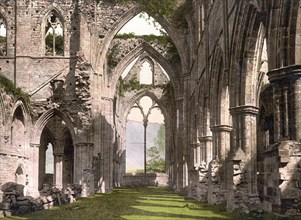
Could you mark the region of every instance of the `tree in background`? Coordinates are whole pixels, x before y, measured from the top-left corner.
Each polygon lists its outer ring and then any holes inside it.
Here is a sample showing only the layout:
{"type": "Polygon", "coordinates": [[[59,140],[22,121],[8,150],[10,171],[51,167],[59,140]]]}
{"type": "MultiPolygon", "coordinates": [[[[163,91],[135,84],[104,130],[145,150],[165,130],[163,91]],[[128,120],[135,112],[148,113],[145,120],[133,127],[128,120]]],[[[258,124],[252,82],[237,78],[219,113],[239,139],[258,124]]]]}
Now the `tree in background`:
{"type": "Polygon", "coordinates": [[[165,128],[164,124],[162,124],[159,129],[156,137],[154,140],[154,146],[150,147],[152,148],[147,149],[147,160],[146,169],[147,173],[160,173],[165,172],[165,128]]]}
{"type": "Polygon", "coordinates": [[[64,49],[64,41],[63,36],[59,35],[55,36],[55,54],[54,53],[53,46],[54,48],[53,42],[54,38],[52,34],[50,32],[46,37],[46,55],[59,55],[63,55],[64,49]]]}

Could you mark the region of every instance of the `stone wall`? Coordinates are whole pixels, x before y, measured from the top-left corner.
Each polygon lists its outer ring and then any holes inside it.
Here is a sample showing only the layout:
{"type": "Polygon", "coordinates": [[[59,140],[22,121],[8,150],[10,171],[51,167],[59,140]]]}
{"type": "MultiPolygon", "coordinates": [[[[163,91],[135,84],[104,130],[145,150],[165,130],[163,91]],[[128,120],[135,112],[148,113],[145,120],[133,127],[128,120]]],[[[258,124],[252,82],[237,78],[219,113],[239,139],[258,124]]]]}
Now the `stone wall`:
{"type": "Polygon", "coordinates": [[[168,186],[168,176],[165,174],[158,173],[156,174],[125,174],[123,177],[123,186],[131,186],[129,187],[138,186],[168,186]]]}
{"type": "Polygon", "coordinates": [[[280,143],[273,145],[265,150],[265,169],[264,206],[265,210],[283,215],[301,216],[300,203],[300,196],[301,191],[300,186],[300,144],[292,141],[284,141],[280,143]]]}

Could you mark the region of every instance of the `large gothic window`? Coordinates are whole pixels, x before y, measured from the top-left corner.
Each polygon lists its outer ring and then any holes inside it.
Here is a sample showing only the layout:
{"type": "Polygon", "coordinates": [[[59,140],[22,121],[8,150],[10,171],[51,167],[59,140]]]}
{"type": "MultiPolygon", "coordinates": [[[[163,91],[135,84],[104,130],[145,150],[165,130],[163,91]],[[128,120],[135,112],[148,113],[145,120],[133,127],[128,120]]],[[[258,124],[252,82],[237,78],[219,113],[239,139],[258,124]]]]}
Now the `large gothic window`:
{"type": "Polygon", "coordinates": [[[137,173],[141,172],[148,173],[160,173],[165,172],[165,130],[164,117],[161,111],[156,102],[154,102],[149,96],[144,96],[133,105],[129,115],[127,119],[127,142],[126,150],[127,148],[126,159],[126,169],[128,173],[137,173]]]}
{"type": "Polygon", "coordinates": [[[46,20],[45,33],[45,55],[50,56],[63,56],[64,52],[64,42],[63,23],[56,11],[51,11],[46,20]]]}
{"type": "Polygon", "coordinates": [[[6,23],[4,18],[0,13],[0,56],[6,56],[7,54],[7,32],[6,23]]]}

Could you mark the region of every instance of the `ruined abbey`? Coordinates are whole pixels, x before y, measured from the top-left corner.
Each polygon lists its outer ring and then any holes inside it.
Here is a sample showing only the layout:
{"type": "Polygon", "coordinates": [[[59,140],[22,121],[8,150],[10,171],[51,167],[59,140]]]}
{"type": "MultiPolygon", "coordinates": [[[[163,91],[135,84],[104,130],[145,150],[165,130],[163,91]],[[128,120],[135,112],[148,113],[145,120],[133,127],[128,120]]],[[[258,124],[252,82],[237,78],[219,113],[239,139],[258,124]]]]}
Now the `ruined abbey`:
{"type": "Polygon", "coordinates": [[[145,1],[91,0],[0,0],[0,187],[9,181],[24,185],[25,195],[37,197],[44,184],[53,185],[60,189],[69,182],[83,186],[82,196],[109,192],[115,187],[124,186],[126,181],[125,157],[126,151],[126,126],[127,116],[133,106],[139,108],[138,101],[145,96],[152,98],[154,108],[160,108],[164,116],[165,130],[165,161],[167,184],[176,191],[210,204],[223,204],[228,211],[253,212],[265,212],[293,216],[301,216],[301,0],[178,0],[173,10],[160,11],[141,4],[145,1]],[[166,31],[165,38],[116,37],[119,30],[135,16],[144,11],[155,19],[166,31]],[[145,60],[150,64],[153,76],[151,83],[143,86],[139,81],[139,71],[145,60]],[[53,147],[54,171],[51,175],[46,170],[46,155],[50,143],[53,147]],[[126,68],[134,62],[126,77],[121,77],[126,68]]]}

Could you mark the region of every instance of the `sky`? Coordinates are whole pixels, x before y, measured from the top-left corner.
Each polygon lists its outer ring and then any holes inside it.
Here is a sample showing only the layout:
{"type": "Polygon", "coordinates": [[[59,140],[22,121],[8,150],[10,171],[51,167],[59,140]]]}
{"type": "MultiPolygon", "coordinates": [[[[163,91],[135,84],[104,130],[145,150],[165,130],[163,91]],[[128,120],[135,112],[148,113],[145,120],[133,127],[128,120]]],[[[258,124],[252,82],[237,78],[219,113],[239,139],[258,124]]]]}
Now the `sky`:
{"type": "Polygon", "coordinates": [[[6,29],[3,24],[1,25],[0,26],[0,36],[4,36],[5,38],[6,34],[6,29]]]}
{"type": "Polygon", "coordinates": [[[158,28],[160,28],[162,29],[162,27],[157,23],[155,24],[159,27],[157,28],[151,23],[155,20],[151,17],[150,16],[149,21],[146,21],[144,17],[148,16],[144,13],[142,13],[143,15],[143,17],[139,16],[141,15],[141,13],[137,15],[126,24],[123,27],[119,32],[120,34],[125,33],[130,33],[132,32],[136,34],[137,35],[147,35],[152,34],[157,35],[161,35],[161,34],[158,28]]]}

